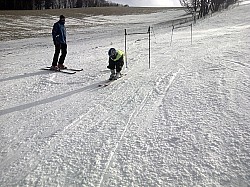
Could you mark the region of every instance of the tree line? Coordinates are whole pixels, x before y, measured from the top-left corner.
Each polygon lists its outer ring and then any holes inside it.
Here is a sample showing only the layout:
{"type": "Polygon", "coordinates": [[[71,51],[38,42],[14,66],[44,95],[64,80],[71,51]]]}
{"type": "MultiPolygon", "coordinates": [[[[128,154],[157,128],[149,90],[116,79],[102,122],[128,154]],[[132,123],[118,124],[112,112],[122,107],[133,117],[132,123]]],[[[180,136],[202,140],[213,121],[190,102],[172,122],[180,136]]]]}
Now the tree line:
{"type": "Polygon", "coordinates": [[[71,8],[92,7],[112,6],[121,6],[120,4],[114,3],[104,0],[0,0],[0,9],[3,10],[21,10],[48,9],[52,9],[71,8]]]}
{"type": "Polygon", "coordinates": [[[198,11],[198,18],[200,18],[206,16],[210,12],[212,13],[218,11],[222,9],[228,8],[228,6],[237,2],[237,0],[180,0],[181,5],[184,7],[186,7],[188,12],[191,13],[197,13],[198,11]]]}

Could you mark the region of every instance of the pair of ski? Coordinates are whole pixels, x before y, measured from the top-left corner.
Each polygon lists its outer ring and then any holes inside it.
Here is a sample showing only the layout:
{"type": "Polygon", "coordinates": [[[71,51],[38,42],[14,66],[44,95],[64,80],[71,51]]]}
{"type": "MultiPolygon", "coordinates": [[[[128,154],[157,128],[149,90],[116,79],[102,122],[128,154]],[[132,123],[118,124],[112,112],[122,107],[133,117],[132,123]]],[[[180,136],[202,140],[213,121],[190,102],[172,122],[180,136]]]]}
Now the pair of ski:
{"type": "Polygon", "coordinates": [[[106,87],[113,83],[114,82],[120,79],[127,74],[122,74],[120,75],[122,76],[117,79],[106,80],[105,82],[98,85],[98,87],[106,87]]]}
{"type": "Polygon", "coordinates": [[[47,70],[51,71],[64,73],[67,74],[75,74],[76,72],[83,71],[83,69],[68,68],[66,69],[61,69],[55,70],[50,68],[52,67],[45,67],[47,68],[42,68],[42,70],[47,70]]]}

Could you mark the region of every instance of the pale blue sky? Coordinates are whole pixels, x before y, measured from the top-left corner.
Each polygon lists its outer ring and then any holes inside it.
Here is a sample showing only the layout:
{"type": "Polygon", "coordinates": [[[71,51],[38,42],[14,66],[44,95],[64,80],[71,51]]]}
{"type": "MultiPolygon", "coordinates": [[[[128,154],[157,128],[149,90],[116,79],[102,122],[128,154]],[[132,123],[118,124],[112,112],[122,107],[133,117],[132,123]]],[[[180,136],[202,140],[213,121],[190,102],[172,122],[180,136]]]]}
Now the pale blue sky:
{"type": "Polygon", "coordinates": [[[123,4],[128,4],[130,6],[141,6],[146,7],[150,6],[149,7],[153,6],[166,7],[173,7],[180,6],[179,0],[110,0],[113,2],[123,4]]]}

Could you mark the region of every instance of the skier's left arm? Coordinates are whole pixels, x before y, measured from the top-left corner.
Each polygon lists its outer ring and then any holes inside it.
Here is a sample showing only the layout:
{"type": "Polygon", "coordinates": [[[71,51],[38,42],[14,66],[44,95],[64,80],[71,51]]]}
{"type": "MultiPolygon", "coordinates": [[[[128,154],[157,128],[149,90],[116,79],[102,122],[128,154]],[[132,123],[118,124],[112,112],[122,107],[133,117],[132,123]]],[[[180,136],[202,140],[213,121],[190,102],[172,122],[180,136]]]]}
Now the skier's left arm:
{"type": "Polygon", "coordinates": [[[117,65],[118,63],[120,67],[121,65],[121,68],[124,64],[124,52],[120,50],[118,50],[117,58],[115,59],[117,59],[116,61],[117,65]]]}
{"type": "Polygon", "coordinates": [[[117,55],[115,59],[113,60],[117,62],[120,61],[124,61],[124,52],[122,50],[118,50],[117,53],[117,55]]]}

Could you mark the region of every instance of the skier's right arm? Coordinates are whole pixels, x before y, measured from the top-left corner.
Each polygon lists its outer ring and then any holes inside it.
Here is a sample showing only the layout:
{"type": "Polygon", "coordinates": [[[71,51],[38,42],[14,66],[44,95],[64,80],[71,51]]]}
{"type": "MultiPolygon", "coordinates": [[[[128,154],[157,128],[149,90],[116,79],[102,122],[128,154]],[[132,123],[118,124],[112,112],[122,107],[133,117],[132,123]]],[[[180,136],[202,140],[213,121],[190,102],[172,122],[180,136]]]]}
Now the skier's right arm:
{"type": "Polygon", "coordinates": [[[53,40],[54,44],[55,45],[59,44],[58,38],[56,37],[60,36],[58,34],[58,26],[56,22],[53,26],[52,33],[53,40]]]}

